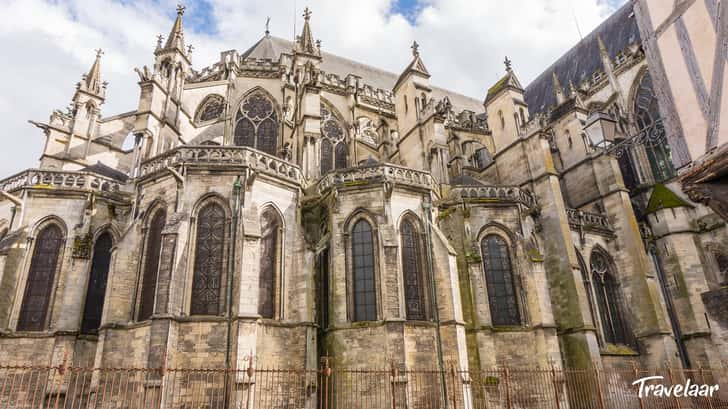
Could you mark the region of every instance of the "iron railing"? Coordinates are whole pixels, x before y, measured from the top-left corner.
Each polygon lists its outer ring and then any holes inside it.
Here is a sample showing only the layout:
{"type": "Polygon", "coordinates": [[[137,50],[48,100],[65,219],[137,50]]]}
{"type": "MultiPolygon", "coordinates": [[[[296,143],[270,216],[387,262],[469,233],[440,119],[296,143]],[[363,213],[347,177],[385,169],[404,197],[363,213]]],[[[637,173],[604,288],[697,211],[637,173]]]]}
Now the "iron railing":
{"type": "Polygon", "coordinates": [[[575,370],[551,368],[543,369],[520,369],[502,368],[491,370],[465,371],[449,365],[443,373],[437,370],[402,370],[395,367],[379,370],[330,368],[326,360],[318,370],[257,368],[252,365],[240,370],[208,369],[79,368],[62,365],[55,367],[27,366],[0,366],[0,408],[102,409],[141,408],[208,409],[227,408],[306,408],[315,409],[344,408],[423,408],[477,409],[482,408],[617,409],[728,408],[726,369],[700,369],[689,370],[669,368],[653,371],[635,368],[620,370],[587,369],[575,370]],[[657,383],[668,385],[680,384],[718,385],[724,389],[711,396],[685,397],[640,397],[638,387],[631,384],[638,378],[659,374],[665,378],[657,383]]]}

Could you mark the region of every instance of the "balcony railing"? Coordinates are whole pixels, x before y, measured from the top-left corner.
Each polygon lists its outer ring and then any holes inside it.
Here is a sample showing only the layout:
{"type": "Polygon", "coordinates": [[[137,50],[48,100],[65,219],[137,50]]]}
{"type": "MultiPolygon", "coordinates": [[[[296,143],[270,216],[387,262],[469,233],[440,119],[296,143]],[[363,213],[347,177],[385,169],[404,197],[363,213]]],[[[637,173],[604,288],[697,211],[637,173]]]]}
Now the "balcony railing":
{"type": "Polygon", "coordinates": [[[586,212],[578,209],[571,209],[569,208],[566,210],[569,223],[572,227],[592,228],[609,231],[613,231],[613,228],[610,223],[608,217],[604,215],[586,212]]]}
{"type": "Polygon", "coordinates": [[[389,164],[379,164],[377,165],[344,169],[330,172],[320,179],[317,185],[317,191],[320,195],[326,192],[335,185],[349,186],[363,184],[378,181],[388,181],[400,184],[418,187],[437,191],[437,185],[430,173],[423,171],[411,169],[389,164]]]}
{"type": "Polygon", "coordinates": [[[300,168],[292,163],[256,150],[245,147],[195,146],[182,146],[148,160],[142,163],[138,177],[143,178],[165,171],[170,167],[182,165],[223,165],[247,167],[259,172],[281,178],[297,184],[301,184],[302,178],[300,168]]]}
{"type": "Polygon", "coordinates": [[[452,198],[458,200],[462,199],[479,200],[483,200],[496,202],[500,201],[505,202],[512,202],[521,203],[528,207],[533,207],[536,203],[534,195],[529,191],[513,186],[460,186],[452,189],[451,194],[452,198]]]}
{"type": "Polygon", "coordinates": [[[114,179],[98,175],[94,173],[82,171],[63,171],[32,169],[28,169],[15,175],[0,181],[0,191],[9,192],[25,188],[48,189],[58,189],[103,192],[117,192],[126,191],[125,184],[114,179]]]}

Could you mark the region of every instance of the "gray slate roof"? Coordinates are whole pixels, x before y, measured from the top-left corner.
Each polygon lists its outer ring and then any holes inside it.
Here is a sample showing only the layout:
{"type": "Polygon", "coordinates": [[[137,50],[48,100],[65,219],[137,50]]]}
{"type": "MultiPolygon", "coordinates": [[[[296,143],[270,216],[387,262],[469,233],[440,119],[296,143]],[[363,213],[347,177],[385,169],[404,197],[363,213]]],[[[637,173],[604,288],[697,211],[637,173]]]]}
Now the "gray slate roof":
{"type": "Polygon", "coordinates": [[[577,87],[586,79],[590,78],[595,71],[604,71],[598,44],[598,37],[601,37],[613,62],[617,54],[633,44],[641,43],[638,27],[633,12],[633,2],[629,1],[624,6],[614,13],[576,45],[568,51],[526,87],[525,94],[525,99],[531,115],[545,112],[556,104],[556,99],[553,86],[553,72],[555,71],[565,94],[569,95],[569,85],[571,81],[577,87]]]}
{"type": "MultiPolygon", "coordinates": [[[[393,73],[326,52],[322,52],[321,70],[327,73],[335,74],[344,79],[349,73],[361,77],[364,83],[373,87],[388,90],[392,90],[398,78],[398,74],[393,73]]],[[[281,54],[290,54],[295,47],[295,42],[269,35],[264,37],[241,55],[247,59],[269,59],[277,62],[281,54]]],[[[458,110],[467,109],[479,113],[484,111],[482,101],[437,87],[432,87],[432,95],[437,101],[447,96],[452,104],[458,110]]]]}

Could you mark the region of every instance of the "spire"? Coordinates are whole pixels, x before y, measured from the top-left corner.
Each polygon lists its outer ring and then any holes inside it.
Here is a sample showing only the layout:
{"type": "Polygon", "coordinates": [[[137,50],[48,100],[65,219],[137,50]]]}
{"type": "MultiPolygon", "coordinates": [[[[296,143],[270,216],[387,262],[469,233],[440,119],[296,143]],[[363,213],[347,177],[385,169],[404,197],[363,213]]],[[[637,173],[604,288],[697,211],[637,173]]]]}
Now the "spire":
{"type": "Polygon", "coordinates": [[[563,103],[565,99],[564,92],[559,80],[559,79],[555,71],[552,72],[553,84],[553,90],[556,97],[557,102],[557,106],[563,103]]]}
{"type": "Polygon", "coordinates": [[[574,84],[570,79],[569,84],[569,91],[570,97],[574,99],[575,100],[575,104],[576,106],[581,108],[585,108],[585,105],[579,91],[574,84]]]}
{"type": "Polygon", "coordinates": [[[78,85],[78,89],[83,92],[104,98],[106,83],[101,81],[100,64],[101,57],[103,53],[102,49],[97,49],[95,60],[87,73],[82,76],[82,80],[78,85]]]}
{"type": "Polygon", "coordinates": [[[184,37],[182,23],[182,17],[186,7],[180,4],[177,7],[177,16],[170,33],[167,39],[167,41],[164,47],[165,50],[176,49],[183,53],[185,52],[184,37]]]}
{"type": "Polygon", "coordinates": [[[310,26],[310,18],[312,13],[308,7],[306,7],[303,14],[304,20],[304,24],[303,29],[301,35],[297,39],[297,50],[298,52],[314,56],[320,56],[320,52],[313,39],[312,32],[310,26]]]}
{"type": "Polygon", "coordinates": [[[419,50],[419,44],[414,40],[411,49],[413,58],[411,62],[405,69],[400,76],[395,85],[392,89],[396,89],[399,85],[409,73],[414,73],[418,74],[423,77],[427,78],[431,77],[421,58],[419,50]]]}
{"type": "Polygon", "coordinates": [[[498,82],[488,89],[485,101],[487,103],[492,100],[504,89],[511,89],[522,93],[524,90],[512,67],[512,61],[506,56],[503,62],[506,69],[506,75],[499,80],[498,82]]]}
{"type": "Polygon", "coordinates": [[[91,92],[98,93],[101,87],[100,74],[100,59],[104,52],[100,48],[96,50],[96,56],[95,60],[90,69],[88,73],[85,77],[86,86],[87,90],[91,92]]]}

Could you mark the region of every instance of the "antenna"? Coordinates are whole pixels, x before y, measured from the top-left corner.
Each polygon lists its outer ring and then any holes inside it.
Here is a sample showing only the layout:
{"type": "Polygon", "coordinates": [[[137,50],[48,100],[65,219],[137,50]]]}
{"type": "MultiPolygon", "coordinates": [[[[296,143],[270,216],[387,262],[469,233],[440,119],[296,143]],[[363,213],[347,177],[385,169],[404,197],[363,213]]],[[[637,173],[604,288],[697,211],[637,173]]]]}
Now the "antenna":
{"type": "Polygon", "coordinates": [[[569,0],[569,4],[576,28],[580,38],[580,40],[583,40],[583,37],[574,8],[571,0],[569,0]]]}

